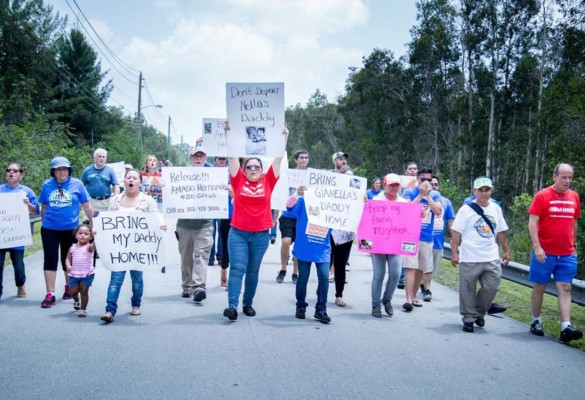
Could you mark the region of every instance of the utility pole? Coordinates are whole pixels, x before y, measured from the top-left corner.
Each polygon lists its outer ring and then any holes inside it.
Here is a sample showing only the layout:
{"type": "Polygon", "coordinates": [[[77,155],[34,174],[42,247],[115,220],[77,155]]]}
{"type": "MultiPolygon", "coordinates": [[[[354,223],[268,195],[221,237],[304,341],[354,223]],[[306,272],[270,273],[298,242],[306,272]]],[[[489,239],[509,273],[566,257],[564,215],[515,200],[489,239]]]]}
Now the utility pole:
{"type": "Polygon", "coordinates": [[[170,162],[171,156],[171,141],[170,137],[171,125],[171,118],[169,115],[168,121],[168,125],[167,144],[167,160],[169,160],[170,162]]]}
{"type": "Polygon", "coordinates": [[[141,109],[141,100],[142,80],[143,80],[142,76],[142,72],[141,71],[139,75],[138,96],[137,121],[137,132],[140,143],[140,149],[142,154],[143,146],[142,134],[141,130],[142,126],[141,109]]]}

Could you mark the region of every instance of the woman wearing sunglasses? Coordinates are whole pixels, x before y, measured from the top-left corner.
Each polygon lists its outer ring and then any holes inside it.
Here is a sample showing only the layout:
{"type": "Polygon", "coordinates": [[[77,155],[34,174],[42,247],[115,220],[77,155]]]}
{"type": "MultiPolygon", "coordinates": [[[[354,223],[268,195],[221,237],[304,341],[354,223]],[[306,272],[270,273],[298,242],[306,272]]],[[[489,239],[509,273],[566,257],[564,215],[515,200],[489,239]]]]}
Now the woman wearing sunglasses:
{"type": "MultiPolygon", "coordinates": [[[[11,163],[7,166],[5,178],[6,183],[0,186],[0,193],[22,193],[22,199],[30,214],[38,215],[39,211],[36,195],[29,187],[21,184],[21,180],[23,172],[22,165],[15,163],[11,163]]],[[[6,254],[8,252],[12,261],[17,289],[17,297],[20,298],[26,297],[26,293],[25,286],[26,278],[24,260],[24,246],[12,248],[0,248],[0,297],[2,296],[3,288],[3,273],[6,254]]]]}
{"type": "MultiPolygon", "coordinates": [[[[230,178],[234,196],[234,208],[228,240],[228,249],[230,257],[230,271],[228,281],[228,307],[224,311],[223,315],[231,321],[236,321],[238,314],[237,310],[242,284],[244,284],[243,302],[243,313],[247,316],[255,316],[256,312],[252,305],[258,282],[259,268],[269,244],[269,229],[273,226],[271,210],[271,195],[279,176],[279,171],[282,157],[276,157],[267,171],[263,174],[263,165],[261,159],[256,157],[244,159],[241,166],[237,157],[232,157],[229,161],[230,178]]],[[[289,132],[285,124],[284,132],[286,145],[289,132]]],[[[230,127],[226,124],[226,134],[230,127]]]]}
{"type": "Polygon", "coordinates": [[[42,204],[41,209],[42,226],[41,233],[44,255],[44,272],[47,294],[41,304],[41,308],[52,308],[55,304],[55,287],[60,250],[61,263],[65,278],[65,291],[63,295],[64,300],[71,299],[68,286],[69,278],[66,268],[66,258],[70,248],[75,240],[74,231],[79,225],[79,210],[81,205],[91,224],[93,220],[93,211],[89,202],[90,198],[88,193],[82,182],[78,179],[71,177],[73,170],[68,159],[64,157],[56,157],[51,160],[50,171],[51,178],[45,181],[42,186],[38,202],[42,204]]]}

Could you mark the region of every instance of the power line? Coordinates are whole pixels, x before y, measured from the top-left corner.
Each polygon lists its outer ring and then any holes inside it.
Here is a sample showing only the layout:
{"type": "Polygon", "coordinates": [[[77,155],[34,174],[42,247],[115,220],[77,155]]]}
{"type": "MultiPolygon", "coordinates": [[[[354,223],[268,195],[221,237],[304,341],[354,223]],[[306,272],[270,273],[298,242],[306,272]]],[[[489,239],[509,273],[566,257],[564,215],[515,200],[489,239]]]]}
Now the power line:
{"type": "MultiPolygon", "coordinates": [[[[116,71],[125,79],[132,84],[136,85],[135,81],[134,81],[129,78],[117,68],[117,67],[110,59],[107,55],[93,38],[83,23],[79,18],[72,7],[67,0],[64,0],[73,13],[77,19],[80,25],[92,42],[93,42],[97,49],[105,58],[116,71]]],[[[96,36],[98,36],[99,40],[103,42],[101,38],[96,32],[96,36]]],[[[83,16],[86,20],[85,15],[80,11],[83,16]]]]}

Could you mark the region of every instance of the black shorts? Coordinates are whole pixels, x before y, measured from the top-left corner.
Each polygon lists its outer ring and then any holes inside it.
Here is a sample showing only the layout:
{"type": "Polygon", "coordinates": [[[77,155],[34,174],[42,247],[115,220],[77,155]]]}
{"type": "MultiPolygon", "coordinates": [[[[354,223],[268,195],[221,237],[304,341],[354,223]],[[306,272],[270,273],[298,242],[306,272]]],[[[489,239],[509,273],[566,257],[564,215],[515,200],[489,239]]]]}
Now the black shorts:
{"type": "Polygon", "coordinates": [[[296,234],[296,224],[297,220],[294,218],[287,217],[282,214],[279,218],[279,228],[281,233],[281,237],[284,238],[286,237],[291,238],[291,243],[295,242],[296,234]]]}

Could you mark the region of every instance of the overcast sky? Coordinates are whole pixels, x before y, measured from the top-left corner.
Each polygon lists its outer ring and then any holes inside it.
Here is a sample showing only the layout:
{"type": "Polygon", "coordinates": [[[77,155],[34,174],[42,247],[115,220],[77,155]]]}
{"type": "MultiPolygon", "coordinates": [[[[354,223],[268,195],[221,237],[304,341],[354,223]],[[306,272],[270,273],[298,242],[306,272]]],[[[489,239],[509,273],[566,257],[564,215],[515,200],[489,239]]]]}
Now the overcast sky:
{"type": "Polygon", "coordinates": [[[166,134],[168,117],[172,117],[171,141],[178,144],[181,139],[191,144],[201,135],[201,118],[225,118],[225,82],[285,82],[285,106],[304,105],[317,88],[325,93],[332,102],[343,92],[350,67],[362,67],[362,57],[369,55],[374,48],[391,49],[397,57],[406,53],[411,28],[416,22],[415,0],[100,0],[76,0],[78,6],[113,54],[108,52],[78,10],[73,0],[49,0],[55,11],[69,15],[69,25],[78,27],[87,35],[85,28],[101,48],[102,69],[108,70],[115,87],[109,104],[123,107],[128,114],[136,114],[138,93],[138,70],[142,72],[152,99],[143,91],[142,102],[144,115],[148,122],[166,134]],[[164,108],[146,107],[154,102],[164,108]]]}

